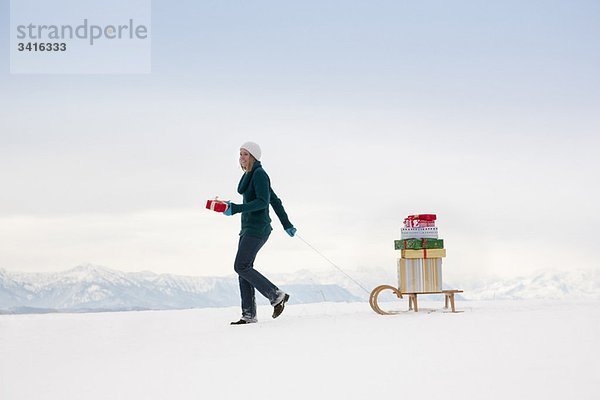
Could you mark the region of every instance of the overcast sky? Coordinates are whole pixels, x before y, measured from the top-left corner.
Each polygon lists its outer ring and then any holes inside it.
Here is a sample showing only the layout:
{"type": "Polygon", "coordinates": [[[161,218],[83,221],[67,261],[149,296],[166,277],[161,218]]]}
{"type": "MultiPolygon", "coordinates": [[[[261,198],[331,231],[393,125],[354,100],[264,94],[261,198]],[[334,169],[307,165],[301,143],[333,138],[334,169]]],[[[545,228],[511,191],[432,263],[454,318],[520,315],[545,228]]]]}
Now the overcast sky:
{"type": "MultiPolygon", "coordinates": [[[[194,275],[231,275],[240,220],[204,210],[204,202],[215,195],[241,202],[235,190],[241,174],[237,161],[239,145],[249,139],[263,148],[263,165],[299,234],[343,268],[397,268],[393,240],[398,238],[403,217],[415,213],[437,213],[439,231],[447,246],[444,275],[456,282],[493,276],[508,277],[549,269],[599,268],[596,237],[599,226],[600,64],[600,3],[593,1],[299,1],[153,1],[151,75],[11,75],[8,57],[0,58],[0,268],[23,272],[64,270],[86,262],[123,270],[194,275]]],[[[328,264],[297,238],[288,237],[272,212],[274,232],[255,264],[261,270],[279,272],[328,268],[328,264]]],[[[0,0],[0,52],[8,54],[9,0],[0,0]]]]}

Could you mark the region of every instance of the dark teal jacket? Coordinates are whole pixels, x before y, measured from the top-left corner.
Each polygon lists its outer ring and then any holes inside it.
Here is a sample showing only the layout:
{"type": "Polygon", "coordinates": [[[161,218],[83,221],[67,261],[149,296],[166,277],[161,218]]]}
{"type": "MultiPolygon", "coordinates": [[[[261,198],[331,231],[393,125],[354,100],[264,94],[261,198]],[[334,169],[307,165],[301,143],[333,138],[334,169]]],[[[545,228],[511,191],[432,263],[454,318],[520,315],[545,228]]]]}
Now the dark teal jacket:
{"type": "Polygon", "coordinates": [[[281,223],[285,229],[293,227],[284,209],[281,201],[272,189],[270,184],[270,180],[266,172],[262,167],[260,161],[255,161],[252,170],[248,173],[244,173],[238,185],[238,193],[243,194],[243,204],[232,204],[232,214],[242,213],[241,220],[242,221],[240,235],[248,235],[263,238],[268,238],[272,230],[271,224],[271,219],[269,215],[269,205],[272,206],[281,223]]]}

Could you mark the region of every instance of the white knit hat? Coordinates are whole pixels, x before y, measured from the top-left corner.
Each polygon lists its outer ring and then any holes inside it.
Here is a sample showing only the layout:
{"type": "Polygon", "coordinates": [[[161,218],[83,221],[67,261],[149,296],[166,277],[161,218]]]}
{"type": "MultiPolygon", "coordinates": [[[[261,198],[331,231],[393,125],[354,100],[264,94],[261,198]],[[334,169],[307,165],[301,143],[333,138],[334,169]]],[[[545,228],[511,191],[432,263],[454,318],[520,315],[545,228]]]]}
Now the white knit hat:
{"type": "Polygon", "coordinates": [[[253,142],[246,142],[240,146],[240,149],[244,149],[248,151],[256,160],[260,160],[261,154],[261,150],[259,145],[253,142]]]}

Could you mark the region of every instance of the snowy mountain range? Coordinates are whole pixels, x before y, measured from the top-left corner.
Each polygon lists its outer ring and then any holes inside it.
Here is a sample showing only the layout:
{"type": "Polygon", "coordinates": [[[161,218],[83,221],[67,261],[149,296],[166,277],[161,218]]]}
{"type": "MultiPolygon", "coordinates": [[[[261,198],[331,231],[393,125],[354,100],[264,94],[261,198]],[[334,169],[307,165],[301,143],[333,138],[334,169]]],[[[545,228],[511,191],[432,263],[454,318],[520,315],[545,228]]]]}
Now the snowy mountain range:
{"type": "Polygon", "coordinates": [[[464,298],[475,300],[492,300],[496,299],[511,300],[545,299],[572,300],[600,300],[600,270],[574,270],[567,272],[542,272],[526,277],[522,277],[505,280],[490,281],[474,286],[465,288],[464,298]]]}
{"type": "MultiPolygon", "coordinates": [[[[511,278],[489,278],[485,280],[467,283],[459,281],[455,282],[444,279],[443,289],[463,289],[464,293],[457,297],[463,300],[518,300],[543,299],[600,300],[600,270],[545,271],[535,272],[530,275],[511,278]]],[[[278,282],[287,280],[306,283],[315,282],[340,285],[354,295],[364,300],[369,299],[364,290],[335,270],[328,270],[319,272],[303,271],[293,274],[277,277],[278,282]]],[[[369,291],[381,284],[397,285],[397,275],[395,269],[385,268],[370,268],[368,269],[350,271],[351,276],[369,291]]]]}
{"type": "MultiPolygon", "coordinates": [[[[153,310],[235,306],[239,304],[237,277],[195,277],[139,272],[128,273],[93,265],[82,265],[67,271],[51,273],[15,273],[0,269],[0,313],[80,312],[93,311],[153,310]]],[[[466,300],[523,299],[600,299],[600,271],[549,272],[545,271],[528,277],[489,281],[466,287],[459,286],[466,291],[461,298],[466,300]]],[[[370,290],[380,284],[397,284],[394,271],[384,269],[352,270],[353,281],[336,271],[301,271],[291,274],[268,274],[286,291],[293,294],[290,303],[339,302],[366,301],[370,290]]],[[[267,304],[261,295],[257,295],[257,303],[267,304]]]]}
{"type": "MultiPolygon", "coordinates": [[[[192,277],[146,272],[128,273],[92,265],[82,265],[67,271],[52,273],[13,273],[0,269],[0,312],[7,313],[51,312],[58,311],[70,312],[160,309],[177,309],[211,307],[219,307],[239,305],[238,282],[236,277],[192,277]]],[[[289,282],[281,288],[294,294],[290,303],[308,303],[326,301],[336,302],[343,301],[356,301],[360,299],[336,284],[300,283],[289,282]]],[[[261,296],[257,296],[257,303],[267,304],[261,296]]]]}

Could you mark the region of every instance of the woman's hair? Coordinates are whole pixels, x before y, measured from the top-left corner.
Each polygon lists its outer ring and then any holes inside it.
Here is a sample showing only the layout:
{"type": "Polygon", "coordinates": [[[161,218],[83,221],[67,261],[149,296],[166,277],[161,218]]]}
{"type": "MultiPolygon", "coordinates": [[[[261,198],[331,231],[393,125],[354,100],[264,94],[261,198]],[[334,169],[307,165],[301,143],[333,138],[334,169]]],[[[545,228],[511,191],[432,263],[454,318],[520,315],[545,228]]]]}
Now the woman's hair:
{"type": "Polygon", "coordinates": [[[240,163],[240,167],[247,173],[251,171],[256,160],[252,154],[249,154],[249,160],[247,169],[244,169],[242,165],[240,163]]]}

